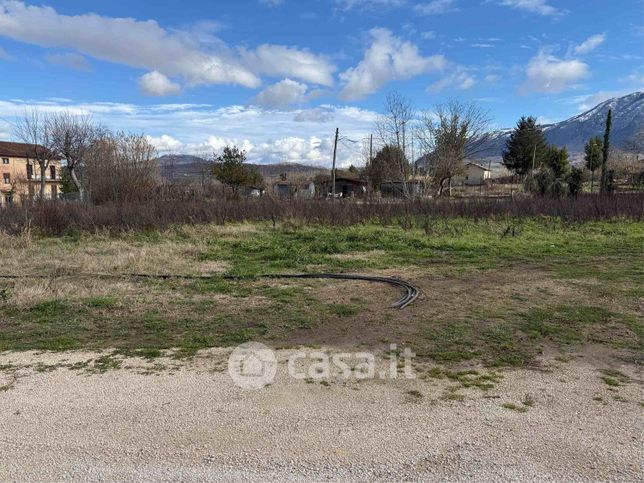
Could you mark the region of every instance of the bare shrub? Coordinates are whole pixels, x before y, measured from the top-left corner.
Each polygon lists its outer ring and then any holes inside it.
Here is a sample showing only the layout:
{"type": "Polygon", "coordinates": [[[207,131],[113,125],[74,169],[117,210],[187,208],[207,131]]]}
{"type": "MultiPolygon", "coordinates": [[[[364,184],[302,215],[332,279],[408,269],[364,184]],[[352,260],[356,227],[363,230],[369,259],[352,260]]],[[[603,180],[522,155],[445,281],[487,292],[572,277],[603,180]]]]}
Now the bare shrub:
{"type": "Polygon", "coordinates": [[[603,198],[581,194],[577,197],[547,198],[524,197],[512,199],[463,199],[417,200],[402,202],[331,203],[323,200],[280,200],[271,198],[209,201],[152,199],[133,202],[108,202],[97,206],[74,202],[52,202],[27,205],[10,205],[0,209],[0,231],[15,235],[22,233],[28,225],[38,232],[51,235],[63,235],[81,231],[101,231],[160,230],[184,224],[243,222],[282,222],[286,220],[302,225],[352,226],[357,224],[376,223],[384,225],[403,225],[408,228],[414,226],[424,228],[429,234],[435,230],[434,220],[461,218],[476,220],[492,218],[507,218],[520,219],[542,216],[554,217],[573,222],[624,218],[638,221],[644,219],[644,193],[625,193],[603,198]]]}
{"type": "Polygon", "coordinates": [[[92,161],[85,166],[85,174],[88,192],[93,203],[100,204],[111,202],[134,202],[148,200],[154,197],[160,186],[160,180],[159,167],[155,160],[155,149],[145,136],[120,133],[104,133],[93,145],[87,159],[92,161]]]}

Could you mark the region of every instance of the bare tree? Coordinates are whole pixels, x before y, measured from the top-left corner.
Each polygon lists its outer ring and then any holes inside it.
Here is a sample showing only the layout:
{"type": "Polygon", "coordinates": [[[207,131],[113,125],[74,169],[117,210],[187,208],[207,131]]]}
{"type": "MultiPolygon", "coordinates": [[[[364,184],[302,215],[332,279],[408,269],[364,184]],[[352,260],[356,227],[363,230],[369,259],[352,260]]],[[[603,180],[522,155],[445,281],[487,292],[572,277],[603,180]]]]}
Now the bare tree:
{"type": "Polygon", "coordinates": [[[409,163],[406,154],[406,132],[412,127],[410,124],[414,118],[414,109],[410,101],[398,93],[394,92],[387,95],[385,102],[384,113],[377,122],[376,130],[382,146],[394,147],[397,149],[391,151],[397,153],[390,159],[402,183],[404,196],[408,198],[409,194],[407,183],[409,172],[409,163]]]}
{"type": "Polygon", "coordinates": [[[47,127],[47,118],[36,109],[25,110],[24,116],[15,123],[14,128],[16,137],[28,146],[27,151],[28,161],[30,159],[38,163],[40,173],[40,199],[44,201],[46,188],[46,172],[54,155],[52,140],[49,129],[47,127]]]}
{"type": "Polygon", "coordinates": [[[49,133],[52,149],[65,158],[67,162],[66,166],[71,179],[79,193],[80,199],[84,199],[84,187],[79,178],[78,171],[86,163],[96,141],[104,134],[104,130],[94,124],[91,115],[74,115],[66,111],[59,113],[53,114],[45,118],[45,128],[49,133]]]}
{"type": "Polygon", "coordinates": [[[159,168],[155,160],[156,151],[146,136],[121,133],[114,134],[109,132],[104,132],[102,136],[94,142],[87,158],[92,160],[86,165],[85,172],[87,190],[93,203],[141,201],[153,197],[160,185],[160,179],[159,168]]]}
{"type": "Polygon", "coordinates": [[[452,182],[453,178],[464,173],[465,167],[463,162],[467,159],[472,159],[484,152],[488,138],[489,119],[487,113],[473,103],[464,103],[457,101],[451,101],[446,104],[437,106],[434,110],[423,114],[421,124],[417,132],[422,152],[428,161],[428,171],[432,176],[438,195],[442,195],[445,182],[448,182],[449,195],[451,195],[452,182]]]}

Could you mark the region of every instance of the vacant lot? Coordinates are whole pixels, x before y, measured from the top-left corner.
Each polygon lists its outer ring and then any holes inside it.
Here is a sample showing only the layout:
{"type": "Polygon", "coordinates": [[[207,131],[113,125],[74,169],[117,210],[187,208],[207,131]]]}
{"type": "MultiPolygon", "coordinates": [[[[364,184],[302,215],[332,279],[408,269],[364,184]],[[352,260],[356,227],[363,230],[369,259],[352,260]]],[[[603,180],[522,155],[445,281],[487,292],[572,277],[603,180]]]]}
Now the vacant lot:
{"type": "Polygon", "coordinates": [[[162,232],[136,233],[115,236],[88,234],[59,238],[29,236],[0,238],[3,260],[2,274],[22,277],[0,279],[0,350],[114,349],[120,352],[153,358],[172,348],[173,357],[189,357],[206,347],[232,346],[252,339],[280,348],[302,345],[352,346],[386,350],[391,343],[412,346],[423,360],[441,363],[477,362],[490,366],[527,366],[544,350],[561,355],[582,348],[599,357],[635,362],[642,351],[642,317],[644,224],[629,221],[569,223],[543,218],[530,220],[467,220],[429,221],[418,227],[363,225],[341,228],[299,226],[291,223],[184,226],[162,232]],[[359,282],[319,280],[273,280],[258,276],[274,273],[328,272],[398,275],[422,288],[423,296],[403,312],[387,308],[400,295],[391,287],[359,282]],[[212,279],[143,279],[129,276],[135,274],[212,275],[212,279]]]}

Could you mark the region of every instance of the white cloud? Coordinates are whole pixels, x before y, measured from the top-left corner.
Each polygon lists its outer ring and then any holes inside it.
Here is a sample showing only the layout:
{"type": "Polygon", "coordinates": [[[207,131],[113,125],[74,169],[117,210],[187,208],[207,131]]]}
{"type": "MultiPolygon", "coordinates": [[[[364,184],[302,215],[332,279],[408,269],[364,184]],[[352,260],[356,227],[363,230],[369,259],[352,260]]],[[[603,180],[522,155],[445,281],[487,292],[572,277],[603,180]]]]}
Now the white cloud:
{"type": "Polygon", "coordinates": [[[488,43],[475,43],[471,44],[471,47],[476,48],[495,48],[496,46],[492,44],[488,43]]]}
{"type": "Polygon", "coordinates": [[[471,75],[467,69],[461,66],[457,66],[452,73],[429,86],[427,90],[431,93],[437,93],[446,89],[465,90],[471,89],[476,83],[476,79],[471,75]]]}
{"type": "Polygon", "coordinates": [[[520,90],[524,93],[536,92],[543,93],[559,93],[564,91],[576,83],[586,78],[590,75],[588,65],[576,59],[564,60],[559,59],[550,54],[542,50],[539,54],[531,59],[526,69],[526,79],[520,90]]]}
{"type": "Polygon", "coordinates": [[[639,87],[644,86],[644,72],[635,72],[622,79],[625,81],[639,87]]]}
{"type": "Polygon", "coordinates": [[[160,72],[156,71],[152,71],[142,76],[139,80],[139,87],[144,94],[150,96],[160,96],[158,97],[176,95],[181,92],[181,86],[178,84],[173,82],[160,72]]]}
{"type": "Polygon", "coordinates": [[[436,15],[448,13],[458,11],[458,9],[455,5],[455,0],[434,0],[427,2],[414,5],[414,10],[418,13],[422,15],[436,15]]]}
{"type": "Polygon", "coordinates": [[[259,0],[259,3],[271,7],[276,7],[282,5],[284,2],[284,0],[259,0]]]}
{"type": "Polygon", "coordinates": [[[576,96],[570,99],[570,103],[576,105],[579,112],[585,112],[595,107],[599,104],[607,100],[617,97],[621,97],[631,92],[630,91],[622,90],[618,90],[614,91],[599,91],[593,94],[591,94],[576,96]]]}
{"type": "Polygon", "coordinates": [[[485,76],[485,82],[493,84],[499,81],[501,78],[499,75],[495,74],[489,74],[485,76]]]}
{"type": "Polygon", "coordinates": [[[29,6],[17,1],[1,1],[0,6],[0,35],[44,47],[68,48],[77,50],[98,59],[161,72],[167,76],[182,76],[191,84],[203,84],[231,83],[256,88],[261,82],[254,74],[234,60],[223,55],[202,51],[182,36],[166,31],[154,21],[140,21],[130,18],[113,18],[90,14],[69,16],[60,14],[51,7],[29,6]]]}
{"type": "Polygon", "coordinates": [[[149,142],[151,142],[159,152],[174,152],[179,151],[184,148],[183,143],[169,135],[164,134],[158,137],[146,136],[149,142]]]}
{"type": "Polygon", "coordinates": [[[322,85],[331,85],[334,66],[325,58],[297,48],[275,45],[263,45],[255,50],[230,47],[209,33],[207,37],[207,42],[203,42],[203,32],[199,34],[166,30],[153,20],[141,21],[131,18],[118,18],[106,17],[95,14],[69,15],[60,14],[52,7],[27,5],[21,1],[0,0],[0,35],[15,40],[48,48],[72,49],[89,56],[102,60],[158,72],[170,79],[180,79],[188,85],[233,84],[251,88],[260,87],[262,75],[274,76],[283,75],[322,85]]]}
{"type": "MultiPolygon", "coordinates": [[[[252,106],[231,106],[220,108],[205,104],[161,104],[147,105],[108,103],[76,103],[65,100],[48,99],[39,101],[0,100],[0,110],[8,122],[13,122],[23,114],[25,109],[36,108],[45,112],[69,111],[75,114],[91,114],[96,121],[112,129],[147,134],[161,154],[169,152],[204,155],[220,150],[227,144],[235,144],[248,151],[249,161],[260,163],[295,161],[326,166],[331,165],[334,133],[337,126],[343,135],[351,139],[363,139],[373,130],[373,126],[378,117],[377,112],[351,107],[323,105],[313,110],[267,110],[252,106]]],[[[339,166],[358,165],[362,160],[359,151],[341,146],[338,151],[339,166]]],[[[5,131],[0,120],[0,132],[5,131]]]]}
{"type": "Polygon", "coordinates": [[[574,47],[574,53],[578,55],[582,55],[587,54],[594,50],[606,40],[606,34],[597,34],[587,38],[584,42],[574,47]]]}
{"type": "Polygon", "coordinates": [[[379,8],[386,8],[399,7],[405,4],[405,0],[335,0],[335,3],[339,5],[341,9],[346,10],[350,10],[356,8],[370,9],[379,8]]]}
{"type": "Polygon", "coordinates": [[[334,65],[325,57],[316,55],[306,50],[300,50],[295,48],[276,45],[262,45],[253,50],[241,49],[241,56],[244,63],[254,72],[273,76],[285,76],[292,77],[315,84],[329,86],[333,85],[333,74],[336,70],[334,65]]]}
{"type": "Polygon", "coordinates": [[[300,83],[287,78],[277,83],[266,88],[256,96],[254,102],[262,107],[273,108],[278,108],[285,109],[291,106],[301,104],[308,100],[307,92],[309,87],[306,84],[300,83]]]}
{"type": "Polygon", "coordinates": [[[297,113],[294,118],[294,122],[307,122],[314,123],[329,122],[334,119],[334,115],[332,110],[328,108],[320,107],[316,108],[307,110],[303,110],[297,113]]]}
{"type": "Polygon", "coordinates": [[[372,29],[370,32],[372,43],[365,53],[362,61],[356,67],[350,68],[339,75],[344,84],[340,94],[343,99],[350,100],[357,100],[374,93],[389,82],[395,80],[406,80],[421,74],[442,70],[446,64],[445,58],[441,55],[436,55],[425,57],[421,55],[416,45],[396,37],[388,29],[372,29]]]}
{"type": "MultiPolygon", "coordinates": [[[[546,0],[497,0],[495,1],[501,5],[523,10],[545,16],[553,16],[558,17],[566,14],[568,12],[550,5],[546,0]]],[[[491,2],[495,0],[487,0],[491,2]]]]}
{"type": "Polygon", "coordinates": [[[91,66],[85,57],[77,53],[57,53],[53,54],[49,54],[45,57],[48,62],[59,67],[70,68],[79,71],[87,71],[91,70],[91,66]]]}

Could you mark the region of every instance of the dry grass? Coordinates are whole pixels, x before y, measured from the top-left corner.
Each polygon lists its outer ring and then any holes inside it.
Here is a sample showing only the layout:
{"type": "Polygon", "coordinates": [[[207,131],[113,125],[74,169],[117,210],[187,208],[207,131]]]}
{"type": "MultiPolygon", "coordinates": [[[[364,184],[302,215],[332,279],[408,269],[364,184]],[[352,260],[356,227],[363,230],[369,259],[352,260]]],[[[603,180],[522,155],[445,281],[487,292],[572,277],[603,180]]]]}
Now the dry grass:
{"type": "Polygon", "coordinates": [[[0,281],[0,308],[5,315],[0,324],[0,349],[88,348],[159,349],[179,347],[188,355],[203,347],[230,346],[253,338],[277,346],[307,345],[358,346],[386,351],[391,343],[411,346],[424,358],[440,362],[478,361],[489,365],[522,365],[530,363],[539,352],[582,350],[594,345],[602,348],[602,357],[634,358],[641,341],[642,294],[638,290],[641,225],[624,223],[599,227],[559,228],[536,226],[515,239],[501,239],[502,226],[479,225],[447,227],[442,234],[428,237],[422,231],[382,228],[331,230],[287,227],[274,230],[270,225],[186,226],[166,231],[113,237],[102,234],[63,238],[32,237],[29,244],[22,244],[19,237],[0,236],[0,244],[7,261],[3,273],[46,276],[0,281]],[[321,271],[348,271],[405,277],[421,287],[424,295],[404,312],[387,309],[399,294],[391,287],[360,282],[319,280],[277,281],[253,278],[256,273],[305,270],[314,266],[321,271]],[[144,280],[118,276],[131,273],[215,274],[211,281],[173,280],[144,280]],[[232,282],[215,276],[226,272],[247,273],[250,278],[232,282]],[[599,254],[609,241],[622,251],[609,256],[599,254]]]}

